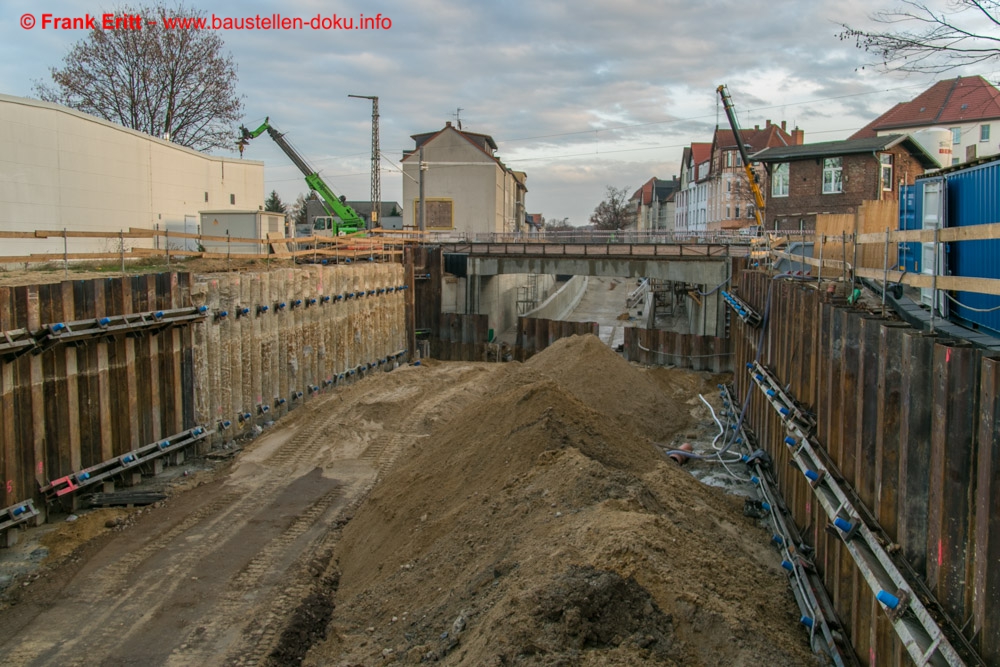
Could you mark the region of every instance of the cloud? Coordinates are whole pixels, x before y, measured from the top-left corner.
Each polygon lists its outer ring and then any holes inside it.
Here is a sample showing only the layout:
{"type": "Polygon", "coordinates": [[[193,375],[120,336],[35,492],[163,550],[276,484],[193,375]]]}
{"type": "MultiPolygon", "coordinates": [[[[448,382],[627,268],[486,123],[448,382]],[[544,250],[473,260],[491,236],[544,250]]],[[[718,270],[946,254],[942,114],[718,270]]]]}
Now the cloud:
{"type": "MultiPolygon", "coordinates": [[[[930,82],[862,71],[866,55],[837,37],[841,22],[864,25],[870,12],[891,6],[891,1],[843,0],[836,4],[773,0],[765,5],[725,0],[650,2],[646,0],[579,0],[570,4],[518,0],[474,4],[457,0],[318,1],[314,0],[253,1],[219,0],[199,5],[219,16],[371,16],[379,12],[392,21],[388,31],[236,31],[219,34],[237,61],[248,126],[269,117],[340,192],[352,199],[366,199],[370,143],[370,103],[346,97],[350,93],[380,96],[381,147],[394,161],[412,145],[411,134],[440,129],[460,108],[464,128],[493,135],[507,165],[528,171],[528,209],[583,224],[609,185],[637,187],[654,175],[668,179],[676,171],[684,144],[709,140],[716,123],[725,124],[714,88],[727,83],[746,126],[772,119],[798,123],[810,135],[825,140],[845,137],[896,102],[911,98],[930,82]]],[[[37,3],[14,0],[0,9],[0,92],[25,96],[82,34],[20,29],[17,22],[22,13],[39,12],[37,3]]],[[[248,149],[247,158],[265,160],[267,184],[289,201],[306,188],[295,168],[273,143],[261,137],[248,149]]],[[[70,16],[103,10],[86,1],[48,0],[43,11],[70,16]]],[[[386,199],[400,199],[403,178],[387,166],[381,191],[386,199]]]]}

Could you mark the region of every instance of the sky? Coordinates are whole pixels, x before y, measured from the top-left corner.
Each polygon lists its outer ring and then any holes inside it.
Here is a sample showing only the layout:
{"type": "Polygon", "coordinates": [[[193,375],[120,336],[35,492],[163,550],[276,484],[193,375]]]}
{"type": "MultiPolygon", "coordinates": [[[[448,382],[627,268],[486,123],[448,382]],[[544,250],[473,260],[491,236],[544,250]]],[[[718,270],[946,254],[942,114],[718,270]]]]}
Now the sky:
{"type": "MultiPolygon", "coordinates": [[[[570,2],[531,0],[460,1],[456,0],[285,0],[253,1],[221,0],[186,4],[220,18],[254,16],[352,18],[379,16],[380,30],[224,30],[219,33],[237,64],[246,126],[254,128],[268,116],[337,193],[355,201],[370,199],[371,103],[347,95],[379,95],[382,200],[402,202],[402,176],[398,167],[403,150],[414,147],[410,135],[437,130],[460,117],[464,130],[491,135],[499,146],[497,156],[510,167],[527,173],[527,211],[584,225],[609,186],[635,190],[652,176],[668,179],[677,174],[684,145],[710,140],[717,124],[728,127],[715,88],[727,84],[743,127],[783,121],[804,130],[806,143],[844,139],[897,102],[912,99],[936,80],[930,76],[882,72],[871,66],[872,57],[838,36],[843,22],[857,28],[873,28],[872,12],[897,6],[892,0],[788,1],[577,0],[570,2]]],[[[86,31],[42,29],[42,14],[72,18],[120,11],[121,3],[105,0],[5,0],[0,3],[0,94],[32,97],[34,81],[46,82],[74,43],[86,37],[86,31]],[[25,13],[37,20],[30,30],[21,25],[25,13]]],[[[249,146],[244,157],[265,162],[265,187],[289,203],[308,190],[301,175],[274,143],[263,137],[249,146]]],[[[1000,72],[979,71],[984,76],[996,82],[1000,72]]]]}

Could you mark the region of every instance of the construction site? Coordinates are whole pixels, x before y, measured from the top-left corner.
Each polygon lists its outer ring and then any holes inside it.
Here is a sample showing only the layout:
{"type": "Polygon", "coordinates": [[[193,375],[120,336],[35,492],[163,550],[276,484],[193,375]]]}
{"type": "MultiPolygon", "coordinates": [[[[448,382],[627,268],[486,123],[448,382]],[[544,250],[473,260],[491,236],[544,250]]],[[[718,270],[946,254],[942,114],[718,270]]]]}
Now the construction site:
{"type": "MultiPolygon", "coordinates": [[[[848,303],[843,273],[820,279],[750,266],[752,245],[704,243],[624,247],[615,262],[660,263],[662,275],[720,264],[725,338],[645,329],[628,302],[635,278],[594,278],[564,320],[521,317],[507,363],[485,334],[486,316],[439,313],[446,248],[372,234],[321,263],[274,260],[214,271],[220,260],[197,259],[167,272],[40,282],[38,271],[10,273],[0,291],[3,367],[4,550],[0,554],[2,651],[8,664],[535,664],[991,664],[997,628],[990,612],[997,588],[992,532],[995,360],[967,343],[921,334],[868,297],[848,303]]],[[[533,251],[580,263],[597,275],[611,260],[584,259],[608,246],[534,245],[533,251]]],[[[529,246],[471,245],[468,264],[517,256],[529,246]]]]}
{"type": "MultiPolygon", "coordinates": [[[[0,656],[11,665],[383,665],[1000,665],[1000,461],[997,309],[1000,279],[961,262],[996,257],[1000,209],[959,204],[1000,189],[1000,161],[983,161],[906,185],[926,215],[911,227],[897,200],[867,202],[848,214],[817,215],[815,232],[707,233],[573,232],[561,235],[434,233],[423,223],[453,215],[452,202],[403,199],[420,224],[379,227],[382,208],[374,176],[368,220],[335,194],[269,120],[240,132],[239,147],[267,132],[320,196],[322,211],[304,230],[284,229],[282,215],[236,205],[263,183],[263,164],[204,155],[39,102],[0,99],[0,109],[23,124],[52,113],[101,148],[109,137],[136,147],[137,162],[108,167],[137,177],[150,195],[142,226],[3,229],[0,281],[0,537],[0,656]],[[923,270],[908,271],[913,253],[923,256],[923,270]],[[182,206],[202,208],[196,225],[182,206]]],[[[525,176],[495,159],[493,139],[448,125],[439,132],[415,135],[415,154],[462,151],[489,167],[493,214],[522,216],[525,176]]],[[[377,98],[373,100],[373,175],[378,171],[377,98]]]]}

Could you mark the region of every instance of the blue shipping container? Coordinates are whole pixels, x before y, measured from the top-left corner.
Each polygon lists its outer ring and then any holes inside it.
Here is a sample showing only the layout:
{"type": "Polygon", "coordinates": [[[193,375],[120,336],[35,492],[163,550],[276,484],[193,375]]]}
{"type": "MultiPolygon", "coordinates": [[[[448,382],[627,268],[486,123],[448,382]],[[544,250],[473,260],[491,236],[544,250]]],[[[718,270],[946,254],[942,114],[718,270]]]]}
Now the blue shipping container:
{"type": "MultiPolygon", "coordinates": [[[[901,187],[899,210],[899,230],[911,230],[922,229],[923,184],[920,180],[913,185],[905,185],[901,187]]],[[[920,273],[922,251],[920,242],[905,242],[898,244],[898,265],[904,270],[911,273],[920,273]]]]}
{"type": "MultiPolygon", "coordinates": [[[[990,162],[945,174],[947,184],[947,227],[957,227],[1000,222],[1000,158],[990,162]]],[[[947,262],[950,274],[955,276],[1000,279],[1000,239],[951,243],[947,247],[947,262]]],[[[951,302],[950,314],[951,318],[967,326],[995,335],[1000,335],[1000,297],[966,292],[958,292],[954,294],[957,303],[951,302]],[[979,311],[999,308],[991,312],[976,312],[973,308],[979,311]]]]}

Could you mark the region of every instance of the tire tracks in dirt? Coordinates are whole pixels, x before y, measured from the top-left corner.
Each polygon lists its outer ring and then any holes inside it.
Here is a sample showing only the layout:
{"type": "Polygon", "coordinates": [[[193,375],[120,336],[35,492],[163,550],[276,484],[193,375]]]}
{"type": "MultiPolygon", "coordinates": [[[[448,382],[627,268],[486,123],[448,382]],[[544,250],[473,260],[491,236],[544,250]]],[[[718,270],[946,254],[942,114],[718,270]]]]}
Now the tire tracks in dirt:
{"type": "MultiPolygon", "coordinates": [[[[36,601],[36,616],[14,637],[0,638],[0,652],[6,665],[228,664],[233,665],[277,664],[272,655],[291,640],[293,652],[304,648],[299,638],[282,637],[311,596],[331,598],[330,558],[344,523],[382,475],[452,407],[483,391],[482,384],[494,374],[480,365],[443,365],[387,380],[398,387],[421,386],[421,392],[403,391],[404,399],[393,401],[375,376],[316,399],[291,415],[291,420],[250,445],[223,478],[170,498],[166,506],[143,515],[139,522],[90,556],[53,599],[36,601]],[[357,411],[368,404],[385,411],[384,419],[367,419],[357,411]]],[[[0,612],[0,625],[4,614],[17,614],[15,607],[0,612]]]]}

